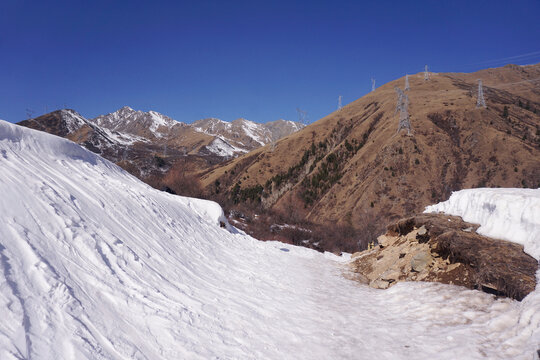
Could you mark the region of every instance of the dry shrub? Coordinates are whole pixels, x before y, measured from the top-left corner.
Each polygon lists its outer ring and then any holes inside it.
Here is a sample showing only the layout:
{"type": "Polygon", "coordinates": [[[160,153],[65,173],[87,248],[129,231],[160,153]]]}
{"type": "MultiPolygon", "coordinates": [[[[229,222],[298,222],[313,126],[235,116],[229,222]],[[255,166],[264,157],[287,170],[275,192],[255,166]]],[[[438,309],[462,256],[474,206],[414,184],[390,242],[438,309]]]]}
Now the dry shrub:
{"type": "Polygon", "coordinates": [[[173,193],[183,196],[195,197],[198,198],[203,197],[203,192],[202,187],[200,181],[196,176],[192,174],[188,174],[181,168],[173,168],[164,176],[161,182],[162,184],[161,190],[172,190],[173,193]]]}

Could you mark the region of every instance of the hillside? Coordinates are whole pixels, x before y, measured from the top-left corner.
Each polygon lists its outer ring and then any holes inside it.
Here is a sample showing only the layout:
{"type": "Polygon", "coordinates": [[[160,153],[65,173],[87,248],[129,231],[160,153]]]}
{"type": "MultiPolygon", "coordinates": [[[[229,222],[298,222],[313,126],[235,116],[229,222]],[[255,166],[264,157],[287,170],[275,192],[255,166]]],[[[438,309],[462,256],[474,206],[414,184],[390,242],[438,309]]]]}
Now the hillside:
{"type": "Polygon", "coordinates": [[[231,228],[220,228],[220,222],[226,223],[221,208],[213,202],[176,196],[154,190],[108,161],[67,140],[0,121],[0,245],[0,349],[0,358],[8,360],[26,358],[55,359],[146,359],[270,358],[291,359],[366,358],[389,359],[436,358],[501,359],[529,357],[537,349],[539,322],[536,312],[539,298],[537,290],[519,303],[459,287],[429,283],[401,283],[386,291],[375,290],[344,278],[344,258],[275,242],[260,242],[231,228]]]}
{"type": "Polygon", "coordinates": [[[86,119],[75,111],[70,109],[58,110],[32,119],[21,121],[20,125],[67,138],[116,163],[136,176],[159,188],[163,187],[163,180],[167,173],[172,169],[183,174],[188,174],[205,170],[212,166],[269,143],[300,129],[303,125],[290,121],[280,120],[261,125],[245,119],[236,120],[230,123],[217,119],[204,119],[191,124],[179,122],[155,111],[144,112],[135,110],[125,106],[117,111],[91,119],[86,119]],[[214,121],[221,125],[220,127],[210,126],[214,121]]]}
{"type": "Polygon", "coordinates": [[[452,191],[478,187],[540,187],[540,64],[527,66],[510,65],[500,68],[483,70],[473,74],[453,73],[431,74],[430,81],[424,81],[423,73],[410,75],[409,108],[412,136],[407,136],[406,131],[397,134],[398,120],[395,87],[404,88],[404,77],[391,82],[297,132],[278,141],[274,149],[266,146],[217,167],[203,176],[203,183],[210,196],[222,196],[221,201],[229,207],[252,208],[253,213],[269,209],[320,224],[348,225],[376,237],[388,223],[409,214],[420,212],[428,204],[448,199],[452,191]],[[478,79],[482,79],[487,108],[476,108],[478,79]]]}

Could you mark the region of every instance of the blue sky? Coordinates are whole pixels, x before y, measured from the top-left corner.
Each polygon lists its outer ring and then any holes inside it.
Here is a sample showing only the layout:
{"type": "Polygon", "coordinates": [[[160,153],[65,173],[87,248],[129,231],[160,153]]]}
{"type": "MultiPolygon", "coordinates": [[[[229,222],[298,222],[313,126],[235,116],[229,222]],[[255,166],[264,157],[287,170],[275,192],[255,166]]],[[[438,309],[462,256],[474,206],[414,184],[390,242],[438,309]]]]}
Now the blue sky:
{"type": "Polygon", "coordinates": [[[540,1],[356,1],[352,2],[320,1],[128,1],[48,1],[2,0],[0,4],[0,118],[14,122],[26,119],[26,109],[34,110],[35,116],[66,106],[89,118],[111,112],[125,105],[142,110],[155,110],[185,123],[207,117],[217,117],[229,121],[242,117],[263,123],[281,118],[296,120],[296,107],[307,111],[312,122],[335,110],[339,94],[347,104],[370,91],[370,78],[374,77],[379,85],[408,73],[421,72],[425,63],[438,72],[460,71],[468,72],[509,63],[527,64],[540,62],[540,1]]]}

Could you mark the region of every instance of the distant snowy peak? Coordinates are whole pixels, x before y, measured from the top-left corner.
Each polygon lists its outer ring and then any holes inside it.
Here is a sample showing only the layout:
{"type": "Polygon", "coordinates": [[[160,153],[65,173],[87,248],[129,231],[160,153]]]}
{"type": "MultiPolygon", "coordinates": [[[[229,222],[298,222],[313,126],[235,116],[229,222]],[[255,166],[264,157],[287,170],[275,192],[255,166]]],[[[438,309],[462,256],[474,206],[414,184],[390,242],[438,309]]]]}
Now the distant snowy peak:
{"type": "Polygon", "coordinates": [[[174,126],[182,124],[158,112],[152,111],[147,112],[135,110],[127,106],[125,106],[120,109],[112,113],[106,115],[102,115],[90,120],[98,125],[113,131],[117,131],[143,137],[162,137],[168,134],[174,126]]]}
{"type": "Polygon", "coordinates": [[[75,111],[71,109],[63,109],[58,111],[59,115],[61,119],[65,124],[66,128],[70,134],[80,129],[84,125],[88,124],[88,120],[83,117],[75,111]]]}
{"type": "Polygon", "coordinates": [[[212,136],[216,136],[223,133],[225,131],[229,131],[232,125],[231,123],[221,120],[217,118],[205,118],[207,119],[196,120],[192,125],[193,129],[198,132],[204,133],[212,136]]]}
{"type": "Polygon", "coordinates": [[[194,130],[209,135],[219,137],[230,145],[244,151],[245,152],[270,143],[283,137],[291,134],[303,128],[303,125],[292,121],[280,120],[263,124],[259,123],[243,118],[237,119],[231,122],[227,122],[216,118],[209,118],[196,121],[192,125],[194,130]]]}
{"type": "Polygon", "coordinates": [[[231,158],[240,154],[247,152],[247,150],[240,148],[234,146],[230,144],[222,138],[216,137],[211,143],[203,148],[202,151],[203,152],[211,153],[218,156],[226,158],[231,158]]]}

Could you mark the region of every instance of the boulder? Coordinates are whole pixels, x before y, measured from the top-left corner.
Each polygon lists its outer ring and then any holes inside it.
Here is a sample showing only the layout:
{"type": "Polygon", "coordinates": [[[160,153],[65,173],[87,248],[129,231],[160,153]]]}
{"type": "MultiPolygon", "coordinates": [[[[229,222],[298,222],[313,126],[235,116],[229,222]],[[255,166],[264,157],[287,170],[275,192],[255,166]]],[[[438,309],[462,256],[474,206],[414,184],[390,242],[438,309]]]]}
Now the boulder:
{"type": "Polygon", "coordinates": [[[421,251],[414,255],[410,262],[411,266],[411,269],[416,272],[420,272],[425,269],[430,265],[432,261],[432,257],[430,253],[427,251],[421,251]]]}

